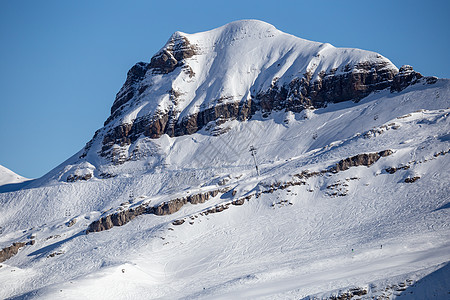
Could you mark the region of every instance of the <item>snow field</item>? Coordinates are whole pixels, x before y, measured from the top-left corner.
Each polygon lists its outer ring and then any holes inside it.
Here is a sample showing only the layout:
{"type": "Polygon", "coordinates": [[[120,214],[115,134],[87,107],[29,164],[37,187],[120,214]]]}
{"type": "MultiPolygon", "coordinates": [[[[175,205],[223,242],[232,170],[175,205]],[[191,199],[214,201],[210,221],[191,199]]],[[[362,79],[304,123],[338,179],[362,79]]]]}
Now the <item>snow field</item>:
{"type": "Polygon", "coordinates": [[[34,237],[36,244],[24,247],[16,256],[0,264],[0,298],[24,295],[40,299],[109,298],[222,299],[239,298],[296,299],[313,295],[324,295],[343,288],[397,283],[408,279],[419,280],[429,274],[443,278],[447,269],[437,270],[450,260],[448,196],[450,192],[449,184],[450,154],[436,155],[449,149],[449,80],[441,80],[433,86],[413,86],[398,94],[383,92],[371,95],[358,103],[342,103],[299,114],[277,112],[266,118],[258,114],[248,122],[231,121],[221,125],[230,127],[229,132],[213,137],[205,130],[189,136],[143,141],[156,149],[153,158],[127,162],[117,167],[92,161],[94,179],[67,184],[59,180],[67,164],[76,165],[74,157],[43,178],[32,182],[22,190],[0,193],[1,248],[34,237]],[[180,196],[225,187],[236,190],[236,195],[221,194],[203,204],[185,206],[174,214],[165,216],[141,215],[125,225],[101,232],[84,235],[87,226],[101,216],[114,211],[133,196],[131,206],[148,202],[154,205],[180,196]],[[381,158],[370,167],[360,166],[341,172],[306,178],[304,184],[254,196],[240,206],[232,206],[220,213],[201,215],[206,209],[261,191],[274,182],[286,182],[302,171],[320,171],[330,167],[340,160],[357,154],[377,152],[388,149],[395,151],[392,155],[381,158]],[[248,148],[255,145],[261,174],[258,179],[248,148]],[[101,180],[98,174],[106,171],[118,176],[101,180]],[[389,175],[386,168],[408,166],[389,175]],[[334,190],[344,191],[346,196],[332,196],[334,190]],[[184,218],[186,222],[176,227],[172,222],[184,218]],[[405,178],[421,177],[413,183],[406,183],[405,178]],[[74,217],[77,221],[72,227],[66,225],[74,217]]]}

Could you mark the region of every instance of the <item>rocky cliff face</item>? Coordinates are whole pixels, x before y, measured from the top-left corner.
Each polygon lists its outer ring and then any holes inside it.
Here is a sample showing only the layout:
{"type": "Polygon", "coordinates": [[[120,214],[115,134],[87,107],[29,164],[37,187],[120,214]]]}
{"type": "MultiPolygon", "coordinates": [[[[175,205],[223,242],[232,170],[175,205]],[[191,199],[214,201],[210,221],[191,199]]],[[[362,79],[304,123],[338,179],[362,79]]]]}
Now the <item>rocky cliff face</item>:
{"type": "Polygon", "coordinates": [[[186,203],[196,204],[203,203],[212,198],[216,197],[221,192],[226,192],[226,190],[214,190],[209,192],[191,195],[190,196],[178,198],[164,202],[157,206],[152,207],[146,204],[140,205],[134,208],[123,210],[103,217],[98,220],[91,223],[86,231],[86,233],[108,230],[115,226],[122,226],[129,222],[136,217],[145,214],[153,214],[159,216],[173,214],[182,208],[186,203]]]}
{"type": "MultiPolygon", "coordinates": [[[[136,64],[128,71],[126,80],[123,86],[117,94],[114,102],[111,108],[111,115],[105,123],[106,125],[118,115],[120,114],[119,108],[123,108],[122,106],[135,97],[143,93],[148,87],[147,85],[138,85],[145,77],[148,71],[150,75],[166,74],[171,73],[177,68],[182,68],[186,59],[195,55],[197,50],[196,47],[190,44],[186,37],[181,36],[174,34],[163,49],[151,58],[150,63],[140,62],[136,64]]],[[[191,77],[194,75],[192,70],[188,65],[184,69],[191,77]]]]}
{"type": "Polygon", "coordinates": [[[35,240],[31,240],[27,242],[16,242],[9,246],[0,250],[0,263],[5,261],[7,260],[18,253],[20,249],[26,246],[27,245],[33,245],[35,242],[35,240]]]}
{"type": "MultiPolygon", "coordinates": [[[[271,25],[257,21],[232,23],[210,32],[191,35],[176,32],[166,44],[148,63],[139,62],[129,70],[125,83],[117,95],[102,134],[93,138],[101,140],[101,149],[95,149],[101,156],[109,158],[116,156],[118,148],[128,146],[141,137],[158,138],[165,134],[171,137],[193,134],[212,122],[216,125],[234,119],[241,121],[249,120],[257,112],[286,111],[299,112],[306,108],[319,108],[331,103],[346,101],[358,101],[373,92],[388,89],[392,92],[398,92],[410,85],[419,82],[423,76],[408,66],[404,66],[399,70],[387,59],[375,53],[354,49],[338,49],[330,45],[306,41],[281,33],[271,25]],[[260,56],[239,57],[239,53],[248,49],[259,51],[260,56]],[[279,43],[287,45],[280,50],[279,43]],[[266,41],[256,41],[255,36],[266,41]]],[[[90,150],[91,142],[85,148],[85,154],[90,150]]],[[[125,160],[112,159],[117,164],[125,160]]],[[[434,83],[429,77],[426,83],[434,83]]]]}

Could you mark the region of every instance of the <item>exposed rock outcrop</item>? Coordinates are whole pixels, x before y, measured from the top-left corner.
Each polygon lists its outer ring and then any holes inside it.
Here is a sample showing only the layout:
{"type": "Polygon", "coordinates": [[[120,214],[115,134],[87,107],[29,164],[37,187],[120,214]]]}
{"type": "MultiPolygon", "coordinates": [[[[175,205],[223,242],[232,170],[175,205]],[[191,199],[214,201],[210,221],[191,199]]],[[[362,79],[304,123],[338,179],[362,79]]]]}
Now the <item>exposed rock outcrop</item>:
{"type": "Polygon", "coordinates": [[[182,219],[178,220],[176,220],[171,223],[176,226],[181,225],[186,221],[182,219]]]}
{"type": "Polygon", "coordinates": [[[343,73],[335,74],[338,70],[333,70],[329,73],[320,73],[316,80],[312,80],[312,74],[306,72],[302,78],[294,78],[288,85],[278,86],[276,80],[268,91],[260,92],[256,98],[260,104],[260,108],[265,111],[278,110],[283,110],[298,112],[308,107],[319,108],[324,106],[328,103],[334,103],[351,100],[357,101],[365,97],[372,92],[377,90],[381,90],[389,87],[396,74],[395,70],[388,68],[388,62],[380,63],[375,63],[363,62],[355,65],[352,69],[349,65],[344,67],[343,73]]]}
{"type": "Polygon", "coordinates": [[[386,150],[376,153],[366,153],[347,158],[338,162],[331,170],[332,172],[336,172],[343,171],[355,166],[370,166],[374,163],[379,160],[380,157],[390,156],[393,152],[392,150],[386,150]]]}
{"type": "MultiPolygon", "coordinates": [[[[123,86],[117,94],[114,102],[111,108],[111,115],[104,124],[106,125],[116,116],[121,113],[118,109],[131,100],[134,96],[142,94],[148,86],[144,85],[139,85],[138,83],[143,80],[148,72],[152,74],[167,74],[173,71],[178,67],[183,67],[185,59],[194,56],[198,50],[196,46],[191,44],[186,38],[175,33],[167,42],[166,46],[151,58],[150,63],[140,62],[136,64],[128,71],[126,80],[123,86]]],[[[187,70],[191,77],[195,76],[189,66],[187,70]]]]}
{"type": "Polygon", "coordinates": [[[77,220],[77,218],[73,218],[67,222],[66,225],[67,227],[71,227],[76,224],[77,220]]]}
{"type": "Polygon", "coordinates": [[[139,215],[148,214],[154,214],[159,216],[172,214],[180,210],[182,206],[188,203],[195,204],[203,203],[213,197],[217,196],[221,190],[214,190],[208,192],[191,195],[184,197],[175,199],[162,203],[157,206],[148,206],[148,204],[140,205],[136,207],[116,212],[112,214],[103,217],[98,220],[91,223],[85,233],[104,231],[102,230],[107,230],[115,226],[121,226],[126,224],[139,215]]]}
{"type": "Polygon", "coordinates": [[[390,174],[393,174],[399,170],[405,170],[410,168],[410,166],[408,165],[404,166],[396,167],[390,167],[385,169],[386,172],[390,174]]]}
{"type": "Polygon", "coordinates": [[[409,177],[405,178],[404,182],[407,183],[412,183],[418,180],[419,178],[420,180],[420,176],[412,176],[414,177],[409,177]]]}
{"type": "MultiPolygon", "coordinates": [[[[178,120],[176,111],[161,112],[137,118],[131,123],[120,124],[107,132],[103,139],[102,157],[112,155],[111,149],[114,145],[125,146],[134,142],[142,135],[152,138],[158,138],[164,134],[172,137],[192,134],[203,128],[210,122],[215,121],[219,125],[225,121],[234,119],[242,121],[250,119],[258,111],[268,112],[282,110],[286,111],[299,112],[306,108],[320,108],[325,106],[329,103],[335,103],[345,101],[358,101],[373,92],[389,88],[394,92],[398,92],[410,85],[418,82],[422,75],[414,70],[409,66],[403,66],[397,75],[394,70],[382,63],[374,64],[363,62],[344,73],[334,74],[336,70],[327,74],[322,72],[314,82],[311,78],[312,75],[307,73],[301,78],[295,78],[288,84],[279,86],[276,80],[268,90],[255,93],[251,98],[244,101],[217,104],[213,107],[206,108],[178,120]]],[[[131,69],[127,80],[130,84],[143,73],[142,68],[152,68],[158,72],[169,72],[168,68],[155,63],[146,66],[140,65],[131,69]]],[[[121,89],[111,111],[117,110],[120,105],[129,101],[137,91],[124,93],[121,89]]],[[[194,49],[177,55],[183,58],[194,54],[194,49]]],[[[122,89],[128,89],[126,83],[122,89]]],[[[181,63],[177,60],[176,67],[181,63]]],[[[114,118],[114,112],[110,118],[114,118]]]]}
{"type": "Polygon", "coordinates": [[[69,175],[67,178],[67,182],[75,182],[81,180],[86,181],[90,179],[93,175],[89,173],[88,174],[80,175],[69,175]]]}
{"type": "MultiPolygon", "coordinates": [[[[138,62],[128,71],[126,80],[121,90],[117,93],[116,98],[111,108],[111,112],[112,116],[113,116],[117,109],[130,100],[134,97],[136,92],[134,84],[138,83],[138,82],[144,78],[147,71],[149,67],[149,64],[144,62],[138,62]]],[[[111,120],[111,116],[105,123],[106,124],[111,120]]]]}
{"type": "Polygon", "coordinates": [[[142,205],[137,207],[117,212],[113,214],[105,216],[94,222],[90,224],[86,232],[86,233],[93,232],[98,232],[102,231],[107,230],[115,226],[121,226],[127,223],[136,217],[143,214],[153,212],[152,208],[150,208],[145,205],[142,205]]]}
{"type": "Polygon", "coordinates": [[[179,34],[175,33],[171,38],[164,48],[158,53],[152,57],[151,61],[148,67],[151,69],[153,74],[166,74],[172,72],[175,68],[183,65],[183,60],[191,57],[195,55],[197,51],[197,47],[191,44],[186,37],[180,36],[179,34]]]}
{"type": "MultiPolygon", "coordinates": [[[[391,92],[399,92],[401,91],[407,87],[418,82],[423,76],[419,73],[413,70],[413,67],[408,65],[404,65],[399,69],[399,73],[393,78],[393,81],[391,85],[391,92]]],[[[428,79],[426,83],[430,83],[428,79]]]]}
{"type": "Polygon", "coordinates": [[[21,248],[27,245],[32,245],[36,242],[33,240],[32,240],[28,242],[16,242],[11,245],[11,246],[4,248],[1,250],[0,251],[0,263],[5,261],[13,256],[17,254],[20,249],[21,248]]]}

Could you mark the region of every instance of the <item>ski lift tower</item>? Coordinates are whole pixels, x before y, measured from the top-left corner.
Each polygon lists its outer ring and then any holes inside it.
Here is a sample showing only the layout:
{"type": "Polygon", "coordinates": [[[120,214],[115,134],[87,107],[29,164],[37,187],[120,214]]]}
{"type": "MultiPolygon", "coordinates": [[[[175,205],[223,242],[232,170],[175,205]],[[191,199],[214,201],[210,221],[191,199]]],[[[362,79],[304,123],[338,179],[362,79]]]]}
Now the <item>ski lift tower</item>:
{"type": "Polygon", "coordinates": [[[260,174],[256,158],[256,148],[253,146],[251,146],[249,151],[250,151],[252,156],[254,160],[255,166],[257,173],[257,174],[259,178],[260,174]]]}

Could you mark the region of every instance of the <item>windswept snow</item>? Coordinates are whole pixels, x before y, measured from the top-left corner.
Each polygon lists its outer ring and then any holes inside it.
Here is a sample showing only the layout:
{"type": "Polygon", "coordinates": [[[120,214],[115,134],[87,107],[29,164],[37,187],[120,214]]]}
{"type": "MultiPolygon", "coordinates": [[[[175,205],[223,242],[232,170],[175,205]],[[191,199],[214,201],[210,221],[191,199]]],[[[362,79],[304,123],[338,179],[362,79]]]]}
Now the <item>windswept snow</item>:
{"type": "Polygon", "coordinates": [[[0,166],[0,186],[8,184],[20,183],[25,181],[28,180],[28,179],[15,173],[7,168],[1,165],[0,166]]]}

